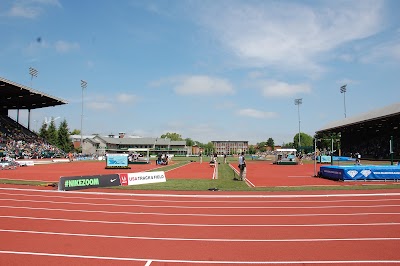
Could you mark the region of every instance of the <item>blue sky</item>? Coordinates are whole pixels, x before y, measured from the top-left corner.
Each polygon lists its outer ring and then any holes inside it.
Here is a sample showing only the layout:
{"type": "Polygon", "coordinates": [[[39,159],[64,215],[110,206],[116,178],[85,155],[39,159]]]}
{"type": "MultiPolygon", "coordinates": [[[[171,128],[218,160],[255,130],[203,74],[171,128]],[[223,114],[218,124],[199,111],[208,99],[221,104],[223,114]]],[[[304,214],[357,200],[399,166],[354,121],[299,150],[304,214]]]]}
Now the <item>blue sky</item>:
{"type": "MultiPolygon", "coordinates": [[[[38,129],[47,116],[66,118],[71,130],[81,128],[82,96],[81,79],[88,81],[84,94],[83,134],[115,134],[119,132],[146,137],[158,137],[167,132],[176,132],[187,138],[206,143],[213,140],[248,140],[252,145],[272,137],[277,145],[292,141],[299,128],[298,107],[294,103],[295,99],[302,98],[300,109],[301,131],[311,135],[328,123],[344,118],[344,95],[340,93],[340,87],[347,83],[346,102],[346,115],[350,117],[400,101],[400,1],[361,0],[357,1],[257,1],[213,0],[173,1],[159,0],[155,1],[123,0],[114,1],[76,0],[2,0],[0,4],[0,76],[67,101],[67,105],[31,111],[32,129],[38,129]],[[38,69],[39,75],[31,80],[29,66],[38,69]]],[[[27,125],[27,112],[20,111],[20,122],[27,125]]],[[[13,110],[9,116],[16,117],[13,110]]]]}

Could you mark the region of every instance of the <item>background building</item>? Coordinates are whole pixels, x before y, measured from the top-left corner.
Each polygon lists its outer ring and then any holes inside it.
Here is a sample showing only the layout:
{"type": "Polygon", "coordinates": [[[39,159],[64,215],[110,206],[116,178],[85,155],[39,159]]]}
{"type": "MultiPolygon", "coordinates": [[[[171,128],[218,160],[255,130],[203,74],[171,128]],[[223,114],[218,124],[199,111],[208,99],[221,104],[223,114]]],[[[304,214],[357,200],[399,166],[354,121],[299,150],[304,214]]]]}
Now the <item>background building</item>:
{"type": "Polygon", "coordinates": [[[156,155],[159,153],[173,154],[175,156],[186,156],[188,153],[188,149],[186,145],[186,141],[173,141],[168,138],[145,138],[137,137],[133,138],[127,137],[123,137],[120,133],[118,138],[111,136],[106,137],[97,135],[86,138],[83,141],[83,148],[82,152],[85,154],[91,154],[104,155],[107,153],[119,153],[128,152],[128,148],[145,148],[150,149],[150,155],[156,155]]]}
{"type": "Polygon", "coordinates": [[[247,153],[248,149],[248,141],[212,141],[212,143],[215,149],[215,152],[219,155],[225,154],[230,155],[232,155],[237,154],[242,152],[247,153]]]}

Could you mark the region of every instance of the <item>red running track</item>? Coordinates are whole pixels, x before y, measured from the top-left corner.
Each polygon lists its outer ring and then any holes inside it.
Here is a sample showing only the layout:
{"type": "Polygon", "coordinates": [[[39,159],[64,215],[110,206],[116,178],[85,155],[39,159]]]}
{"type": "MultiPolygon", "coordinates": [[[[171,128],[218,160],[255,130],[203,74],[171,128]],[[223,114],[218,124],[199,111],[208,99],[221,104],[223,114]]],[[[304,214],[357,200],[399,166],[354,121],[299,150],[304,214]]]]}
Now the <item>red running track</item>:
{"type": "MultiPolygon", "coordinates": [[[[156,165],[153,161],[149,164],[134,164],[130,165],[131,169],[105,169],[105,162],[101,161],[77,161],[70,163],[61,163],[39,164],[35,164],[34,166],[20,167],[15,170],[6,170],[0,171],[0,179],[24,180],[58,182],[61,176],[87,176],[120,173],[131,173],[147,171],[154,169],[162,168],[164,166],[156,165]]],[[[197,163],[193,162],[174,169],[166,171],[166,179],[212,179],[214,168],[210,167],[209,163],[197,163]]]]}
{"type": "MultiPolygon", "coordinates": [[[[355,186],[375,184],[383,184],[382,182],[340,182],[314,177],[314,171],[319,172],[319,164],[314,170],[314,165],[310,164],[300,165],[274,165],[270,162],[256,161],[247,161],[247,181],[250,186],[260,187],[295,186],[355,186]]],[[[79,162],[65,163],[39,164],[34,166],[20,167],[15,170],[4,170],[0,171],[0,179],[27,180],[31,180],[51,182],[58,182],[61,176],[83,176],[98,175],[118,173],[130,173],[148,171],[154,169],[162,169],[160,165],[154,165],[156,163],[131,165],[131,169],[105,169],[105,162],[97,162],[77,161],[79,162]]],[[[214,167],[210,167],[208,162],[192,162],[177,168],[166,171],[166,179],[212,179],[214,167]]],[[[237,171],[237,163],[230,163],[231,167],[237,171]]],[[[392,182],[385,182],[385,185],[392,182]]]]}
{"type": "Polygon", "coordinates": [[[189,265],[197,264],[216,265],[276,264],[329,265],[400,264],[400,254],[398,250],[400,242],[400,190],[384,190],[369,192],[324,192],[279,194],[275,193],[252,194],[242,193],[207,193],[184,194],[97,192],[89,190],[82,192],[60,192],[52,190],[23,189],[2,185],[0,191],[0,265],[41,265],[45,264],[72,265],[82,264],[89,265],[189,265]]]}
{"type": "Polygon", "coordinates": [[[214,167],[211,167],[209,163],[207,162],[200,163],[198,162],[191,162],[189,163],[184,165],[180,167],[165,172],[167,179],[171,178],[172,179],[212,179],[213,177],[214,167]]]}

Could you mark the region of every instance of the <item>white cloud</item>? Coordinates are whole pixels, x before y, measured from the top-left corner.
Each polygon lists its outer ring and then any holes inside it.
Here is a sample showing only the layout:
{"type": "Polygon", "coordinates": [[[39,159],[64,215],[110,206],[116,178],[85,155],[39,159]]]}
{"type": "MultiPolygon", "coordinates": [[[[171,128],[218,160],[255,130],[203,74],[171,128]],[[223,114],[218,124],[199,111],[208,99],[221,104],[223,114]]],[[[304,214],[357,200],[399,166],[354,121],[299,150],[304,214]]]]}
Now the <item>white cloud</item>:
{"type": "Polygon", "coordinates": [[[384,43],[373,47],[368,50],[368,52],[361,56],[360,59],[361,62],[366,63],[381,61],[384,59],[392,61],[392,60],[399,61],[400,61],[400,45],[399,41],[395,40],[397,41],[384,43]]]}
{"type": "Polygon", "coordinates": [[[259,66],[272,66],[278,68],[293,69],[305,71],[322,71],[320,63],[325,55],[344,44],[374,35],[383,28],[383,17],[382,13],[383,1],[369,0],[371,1],[326,1],[311,5],[304,5],[294,2],[274,1],[248,2],[219,1],[212,4],[199,6],[200,18],[198,22],[212,32],[222,45],[227,48],[247,65],[259,66]]]}
{"type": "Polygon", "coordinates": [[[263,72],[259,71],[250,71],[252,72],[248,73],[248,76],[253,79],[256,79],[262,77],[264,75],[263,72]]]}
{"type": "Polygon", "coordinates": [[[28,55],[30,56],[34,56],[41,52],[43,48],[44,49],[45,49],[49,48],[49,44],[45,41],[42,40],[41,42],[33,41],[35,42],[30,42],[28,46],[23,49],[23,52],[28,55]]]}
{"type": "Polygon", "coordinates": [[[121,93],[116,96],[117,98],[117,102],[127,104],[133,103],[137,101],[137,96],[135,95],[123,93],[121,93]]]}
{"type": "Polygon", "coordinates": [[[234,102],[230,101],[218,101],[218,102],[215,107],[217,109],[222,109],[220,110],[228,109],[232,110],[233,109],[237,106],[236,105],[234,102]]]}
{"type": "Polygon", "coordinates": [[[311,88],[309,85],[305,84],[289,84],[284,82],[274,81],[264,81],[260,83],[262,91],[263,96],[268,97],[288,97],[293,96],[298,94],[309,93],[311,92],[311,88]]]}
{"type": "Polygon", "coordinates": [[[72,50],[76,50],[80,48],[79,44],[77,43],[71,43],[64,41],[57,41],[55,44],[55,48],[57,52],[62,53],[66,53],[72,50]]]}
{"type": "Polygon", "coordinates": [[[30,18],[31,19],[38,17],[43,11],[42,9],[38,7],[26,6],[19,4],[15,4],[15,5],[11,7],[10,11],[8,12],[9,16],[16,17],[30,18]]]}
{"type": "Polygon", "coordinates": [[[138,98],[136,95],[124,93],[120,93],[115,96],[99,95],[92,96],[93,100],[88,102],[88,103],[84,105],[89,109],[100,111],[103,110],[108,111],[115,110],[118,108],[122,107],[122,104],[131,104],[136,102],[138,98]]]}
{"type": "Polygon", "coordinates": [[[234,91],[233,87],[230,82],[224,79],[198,75],[199,76],[188,76],[180,79],[173,90],[178,94],[185,95],[202,95],[225,94],[232,94],[234,91]]]}
{"type": "Polygon", "coordinates": [[[245,109],[241,109],[237,111],[237,114],[241,116],[264,119],[265,118],[273,118],[277,116],[277,113],[273,112],[266,112],[253,109],[249,108],[245,109]]]}
{"type": "Polygon", "coordinates": [[[14,17],[21,17],[25,18],[32,19],[39,17],[45,11],[44,8],[46,6],[54,6],[61,7],[60,1],[56,0],[21,0],[19,1],[15,1],[8,12],[8,15],[14,17]]]}
{"type": "Polygon", "coordinates": [[[347,54],[341,54],[337,57],[341,60],[347,62],[353,62],[355,58],[354,59],[354,55],[346,53],[347,54]]]}
{"type": "Polygon", "coordinates": [[[113,108],[112,104],[108,102],[89,102],[87,105],[89,109],[96,110],[112,110],[113,108]]]}
{"type": "Polygon", "coordinates": [[[57,0],[30,0],[30,2],[35,3],[46,5],[51,5],[59,7],[61,7],[61,3],[57,0]]]}

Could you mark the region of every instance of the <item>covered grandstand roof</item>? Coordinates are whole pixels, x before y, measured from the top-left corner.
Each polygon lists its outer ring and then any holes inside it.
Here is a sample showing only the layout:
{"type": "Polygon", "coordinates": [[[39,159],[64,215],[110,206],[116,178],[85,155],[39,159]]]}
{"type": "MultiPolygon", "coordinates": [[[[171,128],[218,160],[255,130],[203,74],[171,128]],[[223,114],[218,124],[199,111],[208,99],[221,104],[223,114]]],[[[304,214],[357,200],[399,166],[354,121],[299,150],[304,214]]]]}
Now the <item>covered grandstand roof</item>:
{"type": "Polygon", "coordinates": [[[66,104],[68,103],[64,100],[60,99],[35,90],[26,86],[15,83],[4,78],[0,77],[0,108],[9,110],[12,109],[34,109],[54,106],[66,104]]]}
{"type": "Polygon", "coordinates": [[[317,133],[325,131],[333,131],[342,128],[355,125],[366,122],[380,120],[385,120],[385,118],[400,116],[400,103],[396,103],[391,105],[378,109],[368,112],[355,116],[336,121],[329,124],[317,131],[317,133]]]}

